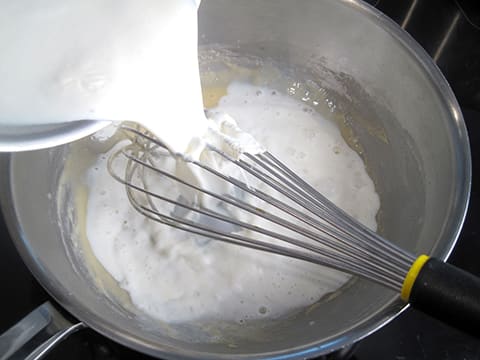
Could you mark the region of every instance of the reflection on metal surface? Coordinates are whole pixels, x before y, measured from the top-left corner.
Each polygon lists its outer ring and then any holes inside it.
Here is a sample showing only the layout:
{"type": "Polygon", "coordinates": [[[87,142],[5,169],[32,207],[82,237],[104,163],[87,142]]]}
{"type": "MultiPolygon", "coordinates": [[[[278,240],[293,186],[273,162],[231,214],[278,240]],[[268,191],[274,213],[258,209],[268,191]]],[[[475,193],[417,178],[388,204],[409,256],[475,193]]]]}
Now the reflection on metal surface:
{"type": "Polygon", "coordinates": [[[404,18],[404,19],[400,25],[404,30],[410,21],[414,11],[418,3],[418,0],[413,0],[409,8],[408,7],[408,11],[404,18]]]}
{"type": "Polygon", "coordinates": [[[454,118],[457,123],[461,120],[463,120],[459,112],[458,112],[456,107],[454,106],[450,106],[449,108],[452,113],[454,118]]]}
{"type": "Polygon", "coordinates": [[[441,55],[445,51],[445,47],[451,38],[452,34],[456,28],[458,24],[461,14],[459,11],[457,11],[450,25],[447,29],[444,35],[440,44],[435,51],[433,55],[433,59],[436,63],[441,55]]]}
{"type": "MultiPolygon", "coordinates": [[[[473,20],[474,18],[469,15],[472,15],[471,12],[469,14],[468,12],[463,5],[466,5],[464,4],[460,4],[458,0],[454,0],[455,4],[458,8],[462,15],[469,24],[475,28],[475,29],[480,30],[480,25],[473,20]]],[[[477,16],[478,19],[478,9],[476,14],[477,16]]],[[[474,9],[473,7],[468,10],[472,10],[474,9]]],[[[467,5],[469,4],[467,1],[467,5]]],[[[470,2],[473,3],[473,2],[474,1],[470,2]]]]}

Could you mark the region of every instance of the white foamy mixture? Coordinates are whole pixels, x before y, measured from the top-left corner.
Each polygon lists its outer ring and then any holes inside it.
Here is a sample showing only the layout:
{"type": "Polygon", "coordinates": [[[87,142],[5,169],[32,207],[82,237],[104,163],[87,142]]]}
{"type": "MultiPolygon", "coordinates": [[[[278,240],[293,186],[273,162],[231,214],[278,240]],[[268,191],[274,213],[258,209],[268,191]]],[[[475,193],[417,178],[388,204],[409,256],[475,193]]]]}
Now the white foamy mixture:
{"type": "MultiPolygon", "coordinates": [[[[232,84],[209,120],[204,117],[197,57],[197,2],[193,0],[0,0],[0,42],[2,49],[0,64],[0,124],[40,124],[89,119],[117,121],[136,119],[159,137],[173,150],[193,158],[210,161],[204,145],[210,143],[238,158],[243,151],[255,153],[268,149],[331,200],[371,228],[376,229],[375,217],[380,203],[359,156],[347,146],[336,127],[303,103],[270,89],[244,84],[232,84]]],[[[177,322],[208,318],[242,321],[267,316],[275,317],[318,300],[347,281],[347,275],[318,266],[195,237],[155,223],[136,213],[127,200],[124,187],[113,180],[107,171],[106,154],[99,157],[87,174],[89,190],[87,214],[87,236],[94,254],[105,268],[129,294],[133,303],[147,314],[166,321],[177,322]]],[[[228,172],[228,165],[219,163],[219,167],[228,172]]],[[[256,224],[254,217],[243,220],[256,224]]]]}
{"type": "MultiPolygon", "coordinates": [[[[133,303],[147,314],[166,321],[179,322],[203,318],[214,318],[239,321],[269,316],[275,317],[294,309],[314,303],[325,294],[335,290],[349,279],[347,275],[323,267],[213,241],[207,242],[192,235],[147,220],[133,210],[127,199],[122,185],[113,183],[105,168],[107,155],[97,160],[88,173],[89,193],[87,215],[87,235],[94,253],[107,270],[130,295],[133,303]]],[[[274,154],[329,198],[372,229],[376,228],[375,216],[379,207],[379,200],[361,159],[344,141],[338,128],[331,122],[324,119],[310,107],[301,102],[274,90],[234,82],[228,89],[228,93],[211,112],[225,112],[235,118],[242,129],[251,134],[274,154]]],[[[165,195],[175,191],[162,189],[162,182],[154,190],[165,195]]],[[[252,217],[246,221],[256,224],[256,218],[252,217]]]]}

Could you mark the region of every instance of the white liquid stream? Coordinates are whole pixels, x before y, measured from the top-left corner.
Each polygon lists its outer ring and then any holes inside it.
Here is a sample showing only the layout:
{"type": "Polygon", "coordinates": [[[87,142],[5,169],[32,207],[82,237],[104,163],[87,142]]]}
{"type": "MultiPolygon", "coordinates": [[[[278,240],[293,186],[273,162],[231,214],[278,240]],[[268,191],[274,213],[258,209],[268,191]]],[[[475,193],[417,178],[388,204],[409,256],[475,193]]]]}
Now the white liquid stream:
{"type": "MultiPolygon", "coordinates": [[[[333,201],[373,229],[379,201],[361,160],[345,143],[336,127],[313,112],[304,110],[305,106],[281,94],[271,95],[271,89],[260,89],[245,85],[232,85],[217,110],[232,115],[246,132],[241,132],[230,117],[221,115],[209,120],[204,117],[197,57],[197,3],[192,0],[15,0],[0,0],[0,42],[2,49],[0,60],[0,124],[41,124],[88,119],[120,121],[136,120],[159,136],[172,150],[200,159],[206,142],[212,142],[236,157],[243,151],[255,153],[264,150],[249,133],[333,201]],[[255,96],[259,90],[264,96],[255,96]]],[[[87,235],[95,255],[105,268],[129,294],[134,304],[147,313],[162,320],[176,322],[208,317],[237,320],[267,316],[278,316],[288,311],[314,302],[324,294],[334,290],[348,279],[346,275],[316,266],[215,242],[200,246],[192,236],[148,221],[132,209],[120,184],[115,183],[106,170],[105,157],[100,157],[88,173],[89,196],[87,214],[87,235]]]]}

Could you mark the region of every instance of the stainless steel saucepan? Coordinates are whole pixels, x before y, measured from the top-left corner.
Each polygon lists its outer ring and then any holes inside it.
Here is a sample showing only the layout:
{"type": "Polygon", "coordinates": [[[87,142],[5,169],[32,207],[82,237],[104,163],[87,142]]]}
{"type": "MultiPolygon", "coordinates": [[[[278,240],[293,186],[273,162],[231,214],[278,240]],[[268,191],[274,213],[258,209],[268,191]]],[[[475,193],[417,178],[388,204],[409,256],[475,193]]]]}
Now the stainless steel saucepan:
{"type": "MultiPolygon", "coordinates": [[[[450,88],[438,69],[421,47],[392,21],[373,8],[357,0],[249,0],[205,0],[200,6],[200,45],[228,47],[233,54],[256,56],[307,69],[312,79],[322,85],[344,115],[342,122],[358,137],[358,150],[364,158],[381,199],[381,210],[378,216],[381,235],[415,253],[429,253],[446,260],[454,245],[464,218],[469,197],[471,170],[468,138],[460,109],[450,88]]],[[[58,189],[58,179],[63,167],[63,157],[69,147],[63,146],[48,150],[3,155],[0,164],[2,209],[18,251],[37,279],[62,306],[82,322],[78,324],[54,321],[59,315],[51,316],[52,308],[46,305],[0,339],[0,349],[11,352],[50,322],[49,330],[59,330],[56,340],[81,327],[88,326],[114,340],[145,353],[164,358],[243,359],[247,358],[296,359],[312,357],[341,349],[361,339],[393,319],[405,307],[396,294],[366,281],[355,279],[337,295],[299,312],[274,321],[260,321],[245,325],[215,322],[185,324],[178,326],[157,323],[105,295],[84,264],[72,238],[76,227],[58,211],[56,197],[61,190],[68,199],[68,189],[58,189]],[[30,333],[22,330],[25,323],[32,325],[30,333]]]]}

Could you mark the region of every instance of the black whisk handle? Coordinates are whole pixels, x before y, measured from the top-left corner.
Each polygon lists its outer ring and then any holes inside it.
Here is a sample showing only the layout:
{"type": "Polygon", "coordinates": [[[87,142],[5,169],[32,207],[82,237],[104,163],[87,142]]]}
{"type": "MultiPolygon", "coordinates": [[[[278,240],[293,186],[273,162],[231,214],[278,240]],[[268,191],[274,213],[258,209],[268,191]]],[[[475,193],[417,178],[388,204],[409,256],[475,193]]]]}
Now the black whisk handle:
{"type": "Polygon", "coordinates": [[[480,278],[473,275],[452,265],[443,262],[437,259],[421,255],[413,265],[405,280],[402,292],[402,298],[407,301],[415,308],[445,323],[453,326],[480,339],[480,278]]]}

